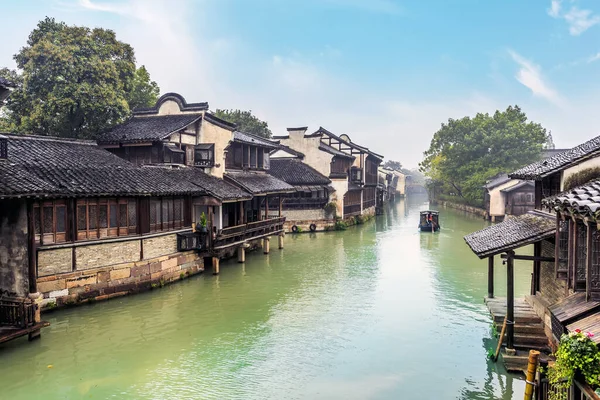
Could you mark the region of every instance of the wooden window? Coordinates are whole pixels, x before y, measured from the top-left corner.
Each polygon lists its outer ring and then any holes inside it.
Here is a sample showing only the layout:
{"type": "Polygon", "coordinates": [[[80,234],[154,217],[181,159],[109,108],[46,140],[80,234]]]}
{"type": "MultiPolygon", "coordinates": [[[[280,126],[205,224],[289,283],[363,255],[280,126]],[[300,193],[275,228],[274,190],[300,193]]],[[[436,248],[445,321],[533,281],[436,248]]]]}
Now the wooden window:
{"type": "Polygon", "coordinates": [[[590,287],[592,292],[600,292],[600,233],[595,225],[592,230],[592,261],[590,277],[590,287]]]}
{"type": "Polygon", "coordinates": [[[152,198],[150,201],[150,231],[153,232],[167,231],[177,229],[181,229],[184,225],[184,198],[176,197],[165,197],[163,198],[152,198]]]}
{"type": "Polygon", "coordinates": [[[261,148],[260,147],[257,151],[258,159],[257,164],[257,168],[261,169],[265,169],[264,166],[264,157],[265,151],[261,148]]]}
{"type": "Polygon", "coordinates": [[[54,201],[47,201],[34,204],[33,211],[35,240],[39,243],[48,244],[60,243],[66,241],[67,216],[66,209],[66,202],[63,200],[56,200],[54,201]]]}
{"type": "Polygon", "coordinates": [[[256,168],[258,167],[257,162],[257,157],[258,149],[255,147],[250,147],[250,168],[256,168]]]}
{"type": "Polygon", "coordinates": [[[137,230],[137,222],[130,225],[129,215],[133,213],[136,222],[136,206],[137,204],[135,199],[79,199],[77,203],[77,240],[85,240],[121,236],[135,234],[137,230]]]}
{"type": "Polygon", "coordinates": [[[250,148],[251,147],[242,145],[243,157],[243,167],[249,167],[250,165],[250,148]]]}
{"type": "Polygon", "coordinates": [[[575,266],[575,290],[585,290],[586,275],[587,265],[586,267],[587,244],[587,227],[581,221],[577,221],[576,228],[577,242],[575,266]]]}
{"type": "Polygon", "coordinates": [[[266,149],[263,154],[264,154],[263,161],[263,167],[265,170],[269,170],[270,168],[270,154],[266,149]]]}
{"type": "Polygon", "coordinates": [[[214,167],[214,144],[200,144],[195,146],[194,161],[195,165],[201,167],[214,167]]]}

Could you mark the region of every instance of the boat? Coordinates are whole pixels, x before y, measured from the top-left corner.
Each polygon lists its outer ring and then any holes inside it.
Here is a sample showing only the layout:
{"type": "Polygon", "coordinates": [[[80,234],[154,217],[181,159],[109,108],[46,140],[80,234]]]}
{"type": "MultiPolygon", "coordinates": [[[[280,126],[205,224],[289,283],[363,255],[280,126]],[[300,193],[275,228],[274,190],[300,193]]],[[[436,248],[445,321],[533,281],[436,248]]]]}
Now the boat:
{"type": "Polygon", "coordinates": [[[419,227],[420,231],[431,232],[435,232],[440,230],[439,217],[439,211],[431,210],[427,210],[425,211],[421,211],[420,214],[419,227]]]}

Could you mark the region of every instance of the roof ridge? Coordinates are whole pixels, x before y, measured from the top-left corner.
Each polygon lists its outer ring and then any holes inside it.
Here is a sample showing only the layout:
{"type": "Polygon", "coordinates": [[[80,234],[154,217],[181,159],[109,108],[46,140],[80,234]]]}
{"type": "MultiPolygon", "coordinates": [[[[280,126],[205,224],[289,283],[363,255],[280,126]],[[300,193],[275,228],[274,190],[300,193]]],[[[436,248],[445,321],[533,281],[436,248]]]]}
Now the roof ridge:
{"type": "Polygon", "coordinates": [[[10,139],[25,140],[35,140],[57,142],[78,144],[91,145],[95,146],[97,145],[96,141],[90,139],[86,139],[68,138],[52,136],[34,135],[28,135],[30,134],[22,135],[11,133],[0,133],[10,139]]]}

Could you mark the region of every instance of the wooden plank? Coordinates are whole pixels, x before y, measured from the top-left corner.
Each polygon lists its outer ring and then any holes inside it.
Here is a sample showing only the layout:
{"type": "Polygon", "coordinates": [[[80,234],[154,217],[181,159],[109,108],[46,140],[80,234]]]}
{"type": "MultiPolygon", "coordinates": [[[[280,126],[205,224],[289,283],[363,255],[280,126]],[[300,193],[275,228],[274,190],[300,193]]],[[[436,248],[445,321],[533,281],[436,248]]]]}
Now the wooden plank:
{"type": "Polygon", "coordinates": [[[16,339],[20,337],[28,335],[30,333],[50,325],[47,321],[43,321],[33,326],[25,329],[13,329],[2,331],[0,331],[0,343],[8,342],[8,341],[16,339]]]}
{"type": "Polygon", "coordinates": [[[562,323],[563,323],[576,318],[600,308],[600,302],[591,300],[587,301],[585,292],[578,292],[550,306],[549,309],[556,318],[562,323]]]}

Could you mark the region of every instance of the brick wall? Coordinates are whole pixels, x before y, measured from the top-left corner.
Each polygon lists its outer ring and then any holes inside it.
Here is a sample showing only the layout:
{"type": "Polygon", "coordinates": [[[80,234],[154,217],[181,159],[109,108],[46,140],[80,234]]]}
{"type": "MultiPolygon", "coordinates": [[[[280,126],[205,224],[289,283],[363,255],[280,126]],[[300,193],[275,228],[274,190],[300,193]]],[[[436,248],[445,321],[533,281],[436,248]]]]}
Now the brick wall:
{"type": "Polygon", "coordinates": [[[0,294],[7,294],[11,296],[25,296],[29,293],[28,264],[29,266],[28,255],[27,212],[26,205],[24,201],[0,200],[0,294]]]}
{"type": "Polygon", "coordinates": [[[143,241],[144,255],[144,259],[148,259],[170,254],[177,253],[177,239],[176,234],[171,234],[169,235],[161,236],[145,239],[143,241]]]}
{"type": "Polygon", "coordinates": [[[76,247],[76,270],[84,270],[102,267],[103,266],[117,264],[127,262],[136,261],[140,259],[140,240],[137,239],[129,241],[119,241],[76,247]]]}
{"type": "MultiPolygon", "coordinates": [[[[554,263],[542,262],[541,264],[540,279],[540,293],[549,304],[552,304],[566,297],[567,292],[566,289],[566,281],[562,279],[556,279],[555,268],[554,263]]],[[[542,256],[547,257],[554,257],[554,243],[546,240],[542,242],[542,256]]]]}
{"type": "Polygon", "coordinates": [[[286,217],[286,221],[298,221],[319,220],[323,220],[328,219],[325,210],[321,209],[310,209],[306,210],[282,210],[282,216],[286,217]]]}
{"type": "Polygon", "coordinates": [[[37,255],[38,259],[38,276],[45,276],[71,272],[73,268],[72,261],[72,248],[64,248],[62,249],[55,249],[39,250],[37,255]]]}

